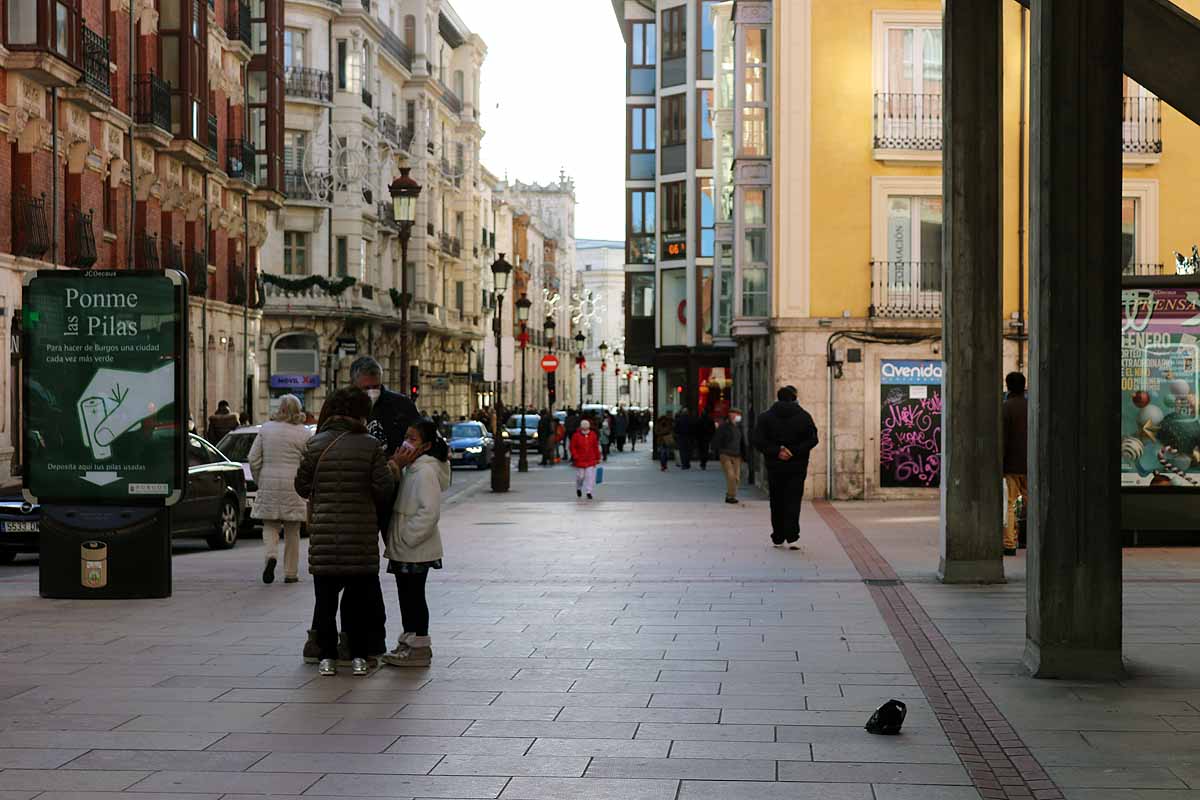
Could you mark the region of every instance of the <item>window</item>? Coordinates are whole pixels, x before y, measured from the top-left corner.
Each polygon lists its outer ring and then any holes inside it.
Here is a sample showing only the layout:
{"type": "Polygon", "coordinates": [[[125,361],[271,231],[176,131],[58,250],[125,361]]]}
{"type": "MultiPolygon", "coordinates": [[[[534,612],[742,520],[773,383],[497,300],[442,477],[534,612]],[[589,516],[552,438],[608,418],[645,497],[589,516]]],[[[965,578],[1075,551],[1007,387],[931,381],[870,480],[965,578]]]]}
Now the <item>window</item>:
{"type": "Polygon", "coordinates": [[[336,46],[337,52],[337,89],[344,90],[348,89],[349,82],[348,43],[345,39],[339,39],[336,46]]]}
{"type": "Polygon", "coordinates": [[[629,161],[627,167],[627,177],[634,180],[655,178],[655,160],[657,135],[656,120],[656,109],[652,106],[630,107],[628,111],[629,161]]]}
{"type": "Polygon", "coordinates": [[[456,281],[455,286],[455,307],[460,313],[464,311],[465,297],[465,285],[464,281],[456,281]]]}
{"type": "Polygon", "coordinates": [[[743,195],[743,254],[741,265],[742,316],[760,318],[768,316],[768,275],[770,242],[767,229],[768,214],[767,203],[767,193],[765,189],[745,189],[743,195]]]}
{"type": "Polygon", "coordinates": [[[404,42],[410,52],[415,51],[415,17],[412,15],[406,15],[404,19],[404,26],[403,30],[404,42]]]}
{"type": "Polygon", "coordinates": [[[307,65],[306,50],[306,31],[301,29],[287,28],[284,32],[284,66],[288,68],[303,68],[307,65]]]}
{"type": "Polygon", "coordinates": [[[634,264],[655,264],[656,194],[652,188],[644,190],[629,190],[629,216],[627,240],[628,244],[627,263],[634,264]]]}
{"type": "Polygon", "coordinates": [[[697,104],[699,113],[698,126],[699,135],[697,146],[696,168],[701,169],[711,169],[713,165],[714,151],[713,144],[714,134],[711,114],[712,110],[713,90],[709,89],[699,90],[697,104]]]}
{"type": "Polygon", "coordinates": [[[768,103],[769,99],[768,68],[768,34],[766,28],[745,28],[744,33],[745,52],[742,101],[740,105],[741,118],[740,155],[748,157],[765,157],[769,155],[769,122],[768,103]]]}
{"type": "Polygon", "coordinates": [[[654,95],[655,66],[657,62],[656,24],[652,22],[633,22],[630,27],[629,64],[627,91],[628,95],[654,95]]]}
{"type": "Polygon", "coordinates": [[[162,77],[171,85],[171,129],[173,134],[203,144],[207,141],[208,60],[204,54],[207,43],[207,9],[200,1],[165,3],[159,22],[159,56],[162,67],[162,77]]]}
{"type": "Polygon", "coordinates": [[[1138,251],[1137,220],[1140,210],[1138,197],[1123,197],[1122,202],[1121,229],[1122,250],[1121,257],[1122,273],[1128,275],[1137,274],[1138,258],[1138,251]]]}
{"type": "Polygon", "coordinates": [[[698,79],[704,80],[713,78],[714,70],[714,29],[712,15],[712,9],[715,4],[714,0],[703,0],[698,5],[699,13],[700,47],[698,79]]]}
{"type": "Polygon", "coordinates": [[[884,31],[883,80],[880,90],[885,93],[916,95],[933,95],[940,98],[942,91],[943,59],[942,31],[940,25],[935,22],[928,24],[887,24],[884,31]]]}
{"type": "Polygon", "coordinates": [[[734,248],[732,243],[722,241],[718,246],[718,253],[716,263],[718,275],[715,327],[714,334],[719,337],[727,337],[731,335],[731,327],[733,315],[734,279],[734,248]]]}
{"type": "Polygon", "coordinates": [[[662,87],[681,85],[687,81],[687,70],[686,51],[687,47],[686,6],[680,6],[662,11],[662,48],[663,52],[662,75],[662,87]]]}
{"type": "Polygon", "coordinates": [[[113,189],[110,182],[106,180],[102,183],[101,191],[102,197],[102,224],[104,232],[111,232],[115,230],[114,219],[114,211],[115,201],[114,197],[115,189],[113,189]]]}
{"type": "Polygon", "coordinates": [[[687,256],[686,241],[687,221],[686,182],[680,181],[663,184],[664,204],[662,254],[662,259],[681,259],[687,256]]]}
{"type": "Polygon", "coordinates": [[[308,262],[308,235],[302,232],[292,231],[284,231],[284,275],[309,275],[308,262]]]}
{"type": "Polygon", "coordinates": [[[335,241],[336,253],[336,275],[340,277],[348,275],[348,245],[347,238],[343,236],[338,236],[335,241]]]}
{"type": "Polygon", "coordinates": [[[1159,253],[1159,190],[1158,181],[1153,179],[1125,179],[1123,183],[1122,216],[1122,250],[1120,254],[1122,270],[1128,274],[1162,274],[1164,270],[1159,253]]]}
{"type": "Polygon", "coordinates": [[[660,343],[662,347],[687,345],[687,320],[688,316],[687,289],[687,269],[683,268],[661,270],[660,343]]]}
{"type": "Polygon", "coordinates": [[[661,170],[664,175],[687,171],[687,150],[686,146],[687,136],[686,94],[676,94],[662,98],[661,130],[662,156],[661,170]]]}
{"type": "Polygon", "coordinates": [[[284,169],[288,172],[299,172],[303,171],[304,155],[307,144],[306,133],[298,131],[286,131],[284,137],[284,169]]]}
{"type": "Polygon", "coordinates": [[[940,13],[912,12],[877,12],[875,16],[874,47],[876,92],[875,99],[875,148],[884,149],[940,151],[942,146],[942,107],[943,53],[940,13]]]}
{"type": "Polygon", "coordinates": [[[920,291],[941,291],[942,239],[942,197],[936,196],[890,195],[887,202],[886,260],[888,264],[889,285],[916,285],[920,291]]]}
{"type": "Polygon", "coordinates": [[[455,70],[453,77],[453,91],[459,100],[465,100],[465,79],[464,72],[460,70],[455,70]]]}
{"type": "Polygon", "coordinates": [[[715,241],[715,210],[714,183],[711,177],[698,178],[699,218],[699,249],[698,256],[702,258],[710,258],[714,257],[715,241]]]}

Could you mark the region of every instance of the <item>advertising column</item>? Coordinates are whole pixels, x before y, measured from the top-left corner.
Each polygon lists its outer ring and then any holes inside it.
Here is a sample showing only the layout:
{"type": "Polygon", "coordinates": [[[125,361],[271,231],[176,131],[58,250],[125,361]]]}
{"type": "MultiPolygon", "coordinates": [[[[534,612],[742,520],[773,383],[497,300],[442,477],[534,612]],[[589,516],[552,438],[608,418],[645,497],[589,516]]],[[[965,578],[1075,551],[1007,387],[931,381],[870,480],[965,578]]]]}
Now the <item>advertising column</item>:
{"type": "Polygon", "coordinates": [[[27,458],[24,489],[28,500],[42,505],[40,591],[46,597],[160,597],[170,595],[170,535],[166,508],[180,501],[186,488],[184,456],[186,442],[185,361],[186,300],[184,279],[176,272],[86,272],[62,270],[37,272],[28,276],[24,290],[25,400],[24,430],[27,458]]]}

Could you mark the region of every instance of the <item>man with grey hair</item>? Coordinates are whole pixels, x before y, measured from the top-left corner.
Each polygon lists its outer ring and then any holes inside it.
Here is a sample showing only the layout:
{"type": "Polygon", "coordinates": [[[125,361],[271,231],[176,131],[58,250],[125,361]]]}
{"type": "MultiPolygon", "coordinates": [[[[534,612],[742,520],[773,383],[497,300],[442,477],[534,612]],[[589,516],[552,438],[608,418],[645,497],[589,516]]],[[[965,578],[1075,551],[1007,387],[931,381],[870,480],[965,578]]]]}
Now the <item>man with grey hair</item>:
{"type": "Polygon", "coordinates": [[[373,402],[372,415],[368,425],[368,431],[383,443],[387,456],[391,457],[402,444],[406,436],[408,427],[421,416],[416,406],[407,395],[389,390],[383,385],[383,371],[379,362],[370,356],[361,356],[351,364],[350,373],[353,385],[366,392],[373,402]]]}

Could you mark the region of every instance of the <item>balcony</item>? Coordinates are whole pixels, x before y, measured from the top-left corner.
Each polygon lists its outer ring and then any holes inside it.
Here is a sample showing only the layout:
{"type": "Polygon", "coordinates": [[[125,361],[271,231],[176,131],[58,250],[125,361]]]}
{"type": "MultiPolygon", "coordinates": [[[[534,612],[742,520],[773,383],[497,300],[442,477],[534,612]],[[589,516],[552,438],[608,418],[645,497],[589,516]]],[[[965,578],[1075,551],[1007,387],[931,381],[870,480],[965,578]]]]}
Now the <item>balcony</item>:
{"type": "Polygon", "coordinates": [[[310,68],[298,67],[286,67],[285,72],[285,93],[287,97],[309,100],[326,103],[332,102],[333,92],[332,76],[330,72],[310,68]]]}
{"type": "Polygon", "coordinates": [[[109,41],[86,26],[83,26],[84,76],[84,82],[105,96],[111,98],[109,47],[109,41]]]}
{"type": "Polygon", "coordinates": [[[382,43],[383,49],[397,60],[407,70],[411,73],[412,63],[412,55],[411,51],[403,41],[391,30],[385,27],[382,43]]]}
{"type": "Polygon", "coordinates": [[[369,108],[373,107],[373,97],[370,91],[364,87],[361,91],[362,104],[369,108]]]}
{"type": "Polygon", "coordinates": [[[1161,103],[1157,97],[1123,97],[1123,111],[1122,115],[1123,127],[1123,152],[1134,161],[1157,161],[1163,150],[1161,103]]]}
{"type": "Polygon", "coordinates": [[[451,89],[438,79],[437,83],[440,90],[440,95],[442,100],[450,111],[456,115],[461,115],[463,107],[462,99],[457,96],[451,89]]]}
{"type": "Polygon", "coordinates": [[[231,179],[244,181],[250,184],[256,184],[256,152],[251,142],[244,139],[228,139],[226,143],[226,172],[231,179]]]}
{"type": "Polygon", "coordinates": [[[12,201],[13,223],[13,255],[31,258],[40,258],[49,250],[50,240],[45,195],[34,197],[23,190],[19,189],[14,191],[12,201]]]}
{"type": "Polygon", "coordinates": [[[883,160],[929,160],[940,161],[943,142],[942,96],[938,94],[876,93],[874,97],[874,140],[875,158],[883,160]]]}
{"type": "Polygon", "coordinates": [[[410,126],[403,126],[399,132],[399,145],[401,149],[406,152],[411,152],[411,149],[414,138],[414,129],[410,126]]]}
{"type": "Polygon", "coordinates": [[[207,131],[205,147],[211,161],[219,161],[219,130],[218,117],[214,114],[209,114],[207,118],[207,131]]]}
{"type": "Polygon", "coordinates": [[[1166,274],[1164,268],[1164,264],[1140,263],[1128,263],[1123,266],[1122,271],[1122,276],[1160,276],[1166,274]]]}
{"type": "Polygon", "coordinates": [[[8,0],[5,16],[5,45],[10,52],[5,63],[6,71],[19,73],[32,80],[47,87],[75,86],[83,74],[82,23],[78,6],[56,0],[8,0]]]}
{"type": "Polygon", "coordinates": [[[380,134],[388,141],[398,145],[400,140],[397,122],[395,117],[386,112],[380,111],[378,114],[378,124],[380,134]]]}
{"type": "Polygon", "coordinates": [[[156,235],[139,232],[135,236],[134,246],[135,252],[135,268],[139,270],[145,270],[158,271],[160,262],[159,258],[158,239],[156,235]]]}
{"type": "Polygon", "coordinates": [[[203,296],[207,294],[208,288],[208,269],[207,260],[203,252],[192,250],[188,255],[187,275],[189,284],[189,293],[194,296],[203,296]]]}
{"type": "Polygon", "coordinates": [[[284,170],[284,195],[290,201],[297,201],[323,203],[332,203],[332,179],[330,173],[312,173],[307,180],[303,170],[284,170]]]}
{"type": "Polygon", "coordinates": [[[891,318],[917,318],[934,319],[940,317],[942,305],[942,265],[941,261],[933,262],[896,261],[892,262],[871,262],[872,301],[869,311],[870,317],[891,318]]]}
{"type": "Polygon", "coordinates": [[[440,248],[443,252],[450,253],[452,239],[448,233],[442,232],[439,236],[439,244],[440,248]]]}
{"type": "Polygon", "coordinates": [[[179,244],[168,239],[163,242],[163,269],[173,269],[179,271],[184,271],[184,263],[182,249],[179,244]]]}
{"type": "Polygon", "coordinates": [[[96,264],[97,256],[93,225],[94,212],[84,213],[79,206],[71,206],[66,209],[66,223],[65,238],[67,267],[88,268],[96,264]]]}
{"type": "Polygon", "coordinates": [[[227,302],[232,305],[239,306],[243,306],[247,304],[246,280],[243,265],[234,262],[230,264],[230,279],[227,296],[227,302]]]}
{"type": "Polygon", "coordinates": [[[232,42],[240,41],[249,51],[252,47],[251,22],[251,13],[249,3],[235,2],[229,0],[226,4],[226,23],[225,27],[228,38],[232,42]]]}
{"type": "Polygon", "coordinates": [[[372,10],[372,5],[371,0],[361,0],[362,8],[366,13],[370,14],[372,10]]]}
{"type": "Polygon", "coordinates": [[[152,73],[136,75],[135,88],[137,97],[135,121],[140,129],[137,133],[165,147],[171,140],[171,93],[169,84],[152,73]]]}

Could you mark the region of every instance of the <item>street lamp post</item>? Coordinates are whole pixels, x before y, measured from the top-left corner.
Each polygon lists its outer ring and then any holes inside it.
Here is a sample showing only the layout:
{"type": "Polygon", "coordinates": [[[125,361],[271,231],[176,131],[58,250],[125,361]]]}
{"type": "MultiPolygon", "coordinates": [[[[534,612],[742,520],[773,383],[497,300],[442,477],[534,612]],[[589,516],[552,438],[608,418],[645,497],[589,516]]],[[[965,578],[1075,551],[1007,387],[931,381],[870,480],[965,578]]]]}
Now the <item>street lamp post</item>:
{"type": "Polygon", "coordinates": [[[616,395],[615,405],[620,406],[621,404],[619,390],[621,371],[621,350],[618,348],[613,351],[614,363],[614,390],[616,395]]]}
{"type": "Polygon", "coordinates": [[[582,412],[583,398],[583,389],[584,381],[583,370],[584,356],[583,352],[586,339],[581,330],[575,335],[574,340],[577,346],[577,354],[576,361],[579,378],[579,396],[578,398],[580,411],[582,412]]]}
{"type": "Polygon", "coordinates": [[[526,415],[527,402],[526,397],[526,378],[527,324],[532,303],[524,292],[521,297],[516,303],[517,318],[521,328],[521,374],[520,433],[521,438],[519,450],[518,471],[523,473],[528,471],[527,450],[526,415]]]}
{"type": "MultiPolygon", "coordinates": [[[[556,328],[556,323],[553,317],[548,315],[544,323],[544,334],[548,345],[548,349],[553,350],[555,341],[554,337],[556,328]]],[[[555,398],[551,397],[549,391],[549,381],[554,379],[554,373],[548,373],[547,378],[547,411],[552,410],[555,398]]]]}
{"type": "Polygon", "coordinates": [[[500,416],[500,401],[502,381],[502,332],[503,302],[512,268],[501,253],[491,267],[494,278],[494,287],[497,297],[497,302],[493,325],[496,347],[496,389],[494,401],[494,429],[493,433],[495,444],[492,463],[491,482],[493,492],[507,492],[510,484],[510,463],[507,447],[500,434],[501,423],[500,416]]]}
{"type": "Polygon", "coordinates": [[[401,328],[400,336],[401,352],[401,379],[404,385],[409,385],[411,381],[409,366],[408,337],[408,310],[411,300],[408,284],[407,254],[412,229],[415,221],[417,200],[422,190],[421,185],[411,178],[409,167],[402,167],[400,176],[389,185],[389,192],[393,200],[393,219],[399,226],[399,239],[401,247],[401,283],[400,292],[401,328]]]}
{"type": "Polygon", "coordinates": [[[607,368],[606,357],[609,348],[606,342],[602,341],[598,349],[601,357],[601,363],[600,367],[601,373],[600,379],[601,399],[601,406],[604,406],[605,402],[604,398],[605,392],[605,375],[607,368]]]}

